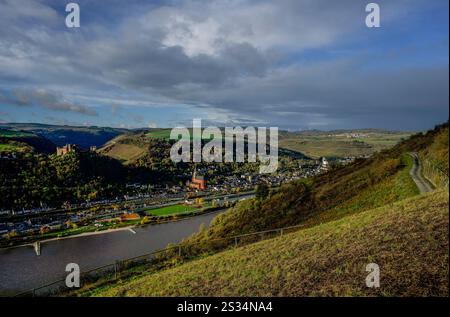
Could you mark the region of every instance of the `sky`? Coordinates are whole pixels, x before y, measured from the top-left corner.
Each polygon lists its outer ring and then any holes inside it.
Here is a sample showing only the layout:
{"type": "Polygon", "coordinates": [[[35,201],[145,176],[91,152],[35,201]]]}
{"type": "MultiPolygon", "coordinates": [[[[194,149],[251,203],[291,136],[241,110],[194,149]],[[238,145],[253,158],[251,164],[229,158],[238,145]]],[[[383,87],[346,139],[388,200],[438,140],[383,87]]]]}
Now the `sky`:
{"type": "Polygon", "coordinates": [[[428,129],[448,120],[449,86],[449,2],[445,0],[378,0],[381,24],[379,28],[368,28],[365,23],[367,13],[364,8],[371,1],[359,0],[258,0],[188,0],[184,1],[96,0],[63,1],[59,0],[0,0],[0,122],[33,122],[55,124],[121,127],[125,128],[191,126],[193,118],[201,118],[205,126],[269,126],[292,130],[319,129],[323,130],[369,128],[416,131],[428,129]],[[80,28],[67,28],[65,22],[66,16],[65,7],[68,2],[77,2],[80,8],[80,28]]]}

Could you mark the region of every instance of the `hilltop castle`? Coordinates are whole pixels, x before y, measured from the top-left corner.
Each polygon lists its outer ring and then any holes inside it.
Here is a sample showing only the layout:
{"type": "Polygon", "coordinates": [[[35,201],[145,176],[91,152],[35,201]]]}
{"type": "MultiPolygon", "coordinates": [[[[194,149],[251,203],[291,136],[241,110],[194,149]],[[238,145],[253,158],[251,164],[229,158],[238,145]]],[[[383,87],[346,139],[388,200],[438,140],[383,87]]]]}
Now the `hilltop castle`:
{"type": "Polygon", "coordinates": [[[73,151],[77,151],[78,149],[76,145],[74,144],[66,144],[66,145],[61,147],[57,147],[57,148],[56,152],[57,156],[61,156],[73,151]]]}

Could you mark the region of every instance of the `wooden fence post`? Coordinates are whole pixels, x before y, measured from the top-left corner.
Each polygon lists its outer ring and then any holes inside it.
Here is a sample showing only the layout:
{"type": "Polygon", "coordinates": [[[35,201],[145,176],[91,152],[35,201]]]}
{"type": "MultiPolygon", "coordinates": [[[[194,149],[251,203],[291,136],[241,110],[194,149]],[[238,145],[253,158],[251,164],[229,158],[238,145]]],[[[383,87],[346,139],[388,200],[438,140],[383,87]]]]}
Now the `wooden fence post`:
{"type": "Polygon", "coordinates": [[[116,281],[118,279],[120,272],[120,267],[119,260],[116,260],[114,265],[115,277],[116,281]]]}

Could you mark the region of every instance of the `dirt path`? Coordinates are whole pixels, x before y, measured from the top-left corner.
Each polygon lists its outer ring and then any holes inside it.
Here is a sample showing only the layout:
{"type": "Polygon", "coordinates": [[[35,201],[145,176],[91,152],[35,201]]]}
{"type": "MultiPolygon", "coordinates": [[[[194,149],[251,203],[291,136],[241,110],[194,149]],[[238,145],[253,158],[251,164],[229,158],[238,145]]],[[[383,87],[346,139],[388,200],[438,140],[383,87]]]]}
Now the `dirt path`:
{"type": "Polygon", "coordinates": [[[418,153],[408,153],[412,156],[413,160],[413,165],[409,173],[413,180],[416,184],[421,194],[431,191],[434,189],[433,185],[423,176],[421,170],[422,170],[422,166],[419,158],[417,154],[418,153]]]}

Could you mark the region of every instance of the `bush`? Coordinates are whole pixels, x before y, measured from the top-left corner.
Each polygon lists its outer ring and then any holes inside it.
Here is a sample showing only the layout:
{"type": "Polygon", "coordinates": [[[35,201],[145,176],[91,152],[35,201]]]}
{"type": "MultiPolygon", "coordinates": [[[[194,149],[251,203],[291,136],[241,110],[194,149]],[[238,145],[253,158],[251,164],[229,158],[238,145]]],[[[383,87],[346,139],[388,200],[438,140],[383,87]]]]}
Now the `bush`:
{"type": "Polygon", "coordinates": [[[257,200],[262,200],[269,196],[270,190],[267,184],[263,183],[261,184],[260,184],[256,187],[255,196],[257,200]]]}

